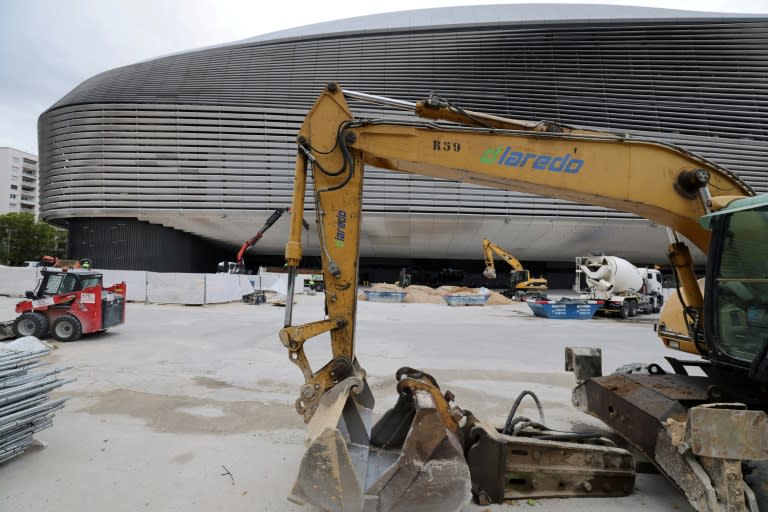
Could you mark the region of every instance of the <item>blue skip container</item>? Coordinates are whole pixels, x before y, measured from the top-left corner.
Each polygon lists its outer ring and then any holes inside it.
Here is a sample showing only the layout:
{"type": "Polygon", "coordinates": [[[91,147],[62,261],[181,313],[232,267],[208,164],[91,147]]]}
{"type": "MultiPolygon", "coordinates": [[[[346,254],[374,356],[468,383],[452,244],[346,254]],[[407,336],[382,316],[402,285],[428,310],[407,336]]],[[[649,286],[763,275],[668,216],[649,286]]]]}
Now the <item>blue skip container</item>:
{"type": "Polygon", "coordinates": [[[371,302],[394,303],[403,303],[408,292],[386,291],[382,291],[372,290],[363,290],[367,300],[371,302]]]}
{"type": "Polygon", "coordinates": [[[483,306],[487,304],[490,295],[480,294],[451,294],[443,296],[449,306],[483,306]]]}
{"type": "Polygon", "coordinates": [[[584,320],[591,319],[599,308],[603,305],[603,301],[589,300],[585,300],[561,299],[557,301],[551,300],[531,300],[525,301],[535,316],[554,319],[577,319],[584,320]]]}

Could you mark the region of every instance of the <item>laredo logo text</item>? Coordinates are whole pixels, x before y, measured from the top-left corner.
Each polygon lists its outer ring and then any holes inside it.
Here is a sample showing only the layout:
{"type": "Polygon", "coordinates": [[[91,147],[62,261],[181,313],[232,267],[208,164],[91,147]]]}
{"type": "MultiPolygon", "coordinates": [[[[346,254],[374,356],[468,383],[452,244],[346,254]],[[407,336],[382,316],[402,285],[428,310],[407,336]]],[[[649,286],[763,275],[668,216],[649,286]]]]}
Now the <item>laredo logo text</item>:
{"type": "Polygon", "coordinates": [[[499,146],[499,147],[486,149],[480,159],[480,163],[502,165],[508,167],[528,168],[539,171],[563,172],[573,174],[578,173],[582,168],[584,164],[583,160],[575,158],[569,153],[558,156],[543,154],[527,153],[513,150],[510,146],[499,146]]]}
{"type": "Polygon", "coordinates": [[[339,210],[337,214],[337,226],[335,238],[335,245],[338,247],[344,247],[346,225],[347,215],[344,210],[339,210]]]}

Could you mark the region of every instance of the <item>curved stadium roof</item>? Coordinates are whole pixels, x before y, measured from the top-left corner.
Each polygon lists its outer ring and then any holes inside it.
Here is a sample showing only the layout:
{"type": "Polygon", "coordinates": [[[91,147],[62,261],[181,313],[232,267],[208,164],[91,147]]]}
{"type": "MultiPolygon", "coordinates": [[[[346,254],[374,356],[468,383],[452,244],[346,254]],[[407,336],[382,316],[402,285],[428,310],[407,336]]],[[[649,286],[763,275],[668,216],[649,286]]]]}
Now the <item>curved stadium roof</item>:
{"type": "MultiPolygon", "coordinates": [[[[294,138],[303,117],[325,82],[338,81],[346,88],[415,102],[433,90],[468,109],[527,119],[552,119],[563,123],[627,131],[637,136],[679,144],[733,170],[759,192],[768,191],[768,178],[762,158],[768,148],[768,17],[597,5],[551,5],[535,4],[428,9],[347,19],[277,32],[237,42],[167,56],[108,71],[83,82],[40,117],[41,216],[51,221],[85,217],[133,217],[236,245],[275,208],[289,205],[295,152],[294,138]]],[[[363,255],[476,257],[480,238],[515,239],[512,249],[519,258],[568,259],[584,250],[616,244],[627,256],[648,254],[647,243],[664,235],[628,215],[557,200],[371,170],[366,186],[364,208],[370,221],[363,234],[363,255]],[[625,227],[606,237],[604,225],[625,227]],[[562,243],[571,243],[568,255],[560,254],[562,243]]],[[[283,240],[266,241],[261,250],[281,252],[283,240]]]]}

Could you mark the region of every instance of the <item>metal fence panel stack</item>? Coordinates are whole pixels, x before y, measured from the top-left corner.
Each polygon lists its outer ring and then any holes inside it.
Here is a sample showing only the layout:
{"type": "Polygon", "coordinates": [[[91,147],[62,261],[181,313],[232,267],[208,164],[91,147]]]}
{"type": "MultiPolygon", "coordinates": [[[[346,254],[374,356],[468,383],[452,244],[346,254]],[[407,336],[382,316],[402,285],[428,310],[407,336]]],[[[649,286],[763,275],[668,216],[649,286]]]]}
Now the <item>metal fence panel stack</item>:
{"type": "Polygon", "coordinates": [[[59,378],[59,374],[68,368],[47,369],[41,370],[49,364],[40,360],[50,352],[48,348],[31,351],[8,350],[0,347],[0,464],[7,461],[24,452],[32,443],[34,434],[51,426],[55,412],[63,407],[68,398],[51,400],[47,393],[69,382],[59,378]]]}

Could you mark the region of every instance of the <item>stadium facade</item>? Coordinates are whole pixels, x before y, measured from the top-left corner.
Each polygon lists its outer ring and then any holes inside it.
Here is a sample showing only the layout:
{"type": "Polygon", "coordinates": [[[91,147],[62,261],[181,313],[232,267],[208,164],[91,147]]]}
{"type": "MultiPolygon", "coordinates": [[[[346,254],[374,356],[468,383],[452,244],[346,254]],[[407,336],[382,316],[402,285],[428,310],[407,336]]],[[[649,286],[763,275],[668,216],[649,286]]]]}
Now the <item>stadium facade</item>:
{"type": "MultiPolygon", "coordinates": [[[[180,53],[107,71],[82,83],[39,117],[40,213],[45,220],[69,226],[69,257],[93,257],[101,267],[166,271],[210,271],[221,255],[230,255],[259,228],[274,209],[290,205],[296,133],[303,117],[326,82],[337,81],[348,89],[416,102],[433,91],[465,108],[515,118],[540,119],[630,133],[637,137],[674,143],[701,154],[736,172],[759,192],[768,192],[768,175],[762,157],[768,153],[768,17],[597,5],[553,5],[535,4],[430,9],[346,19],[269,34],[234,43],[180,53]]],[[[645,263],[660,261],[667,238],[664,228],[627,214],[552,199],[370,169],[366,175],[361,258],[369,262],[441,259],[480,261],[482,237],[489,237],[524,261],[549,262],[543,270],[571,264],[574,256],[600,250],[645,263]]],[[[281,220],[253,250],[264,257],[281,255],[287,235],[287,222],[281,220]]],[[[305,242],[308,255],[319,253],[314,225],[305,242]]],[[[379,116],[376,107],[366,106],[361,111],[379,116]]]]}

